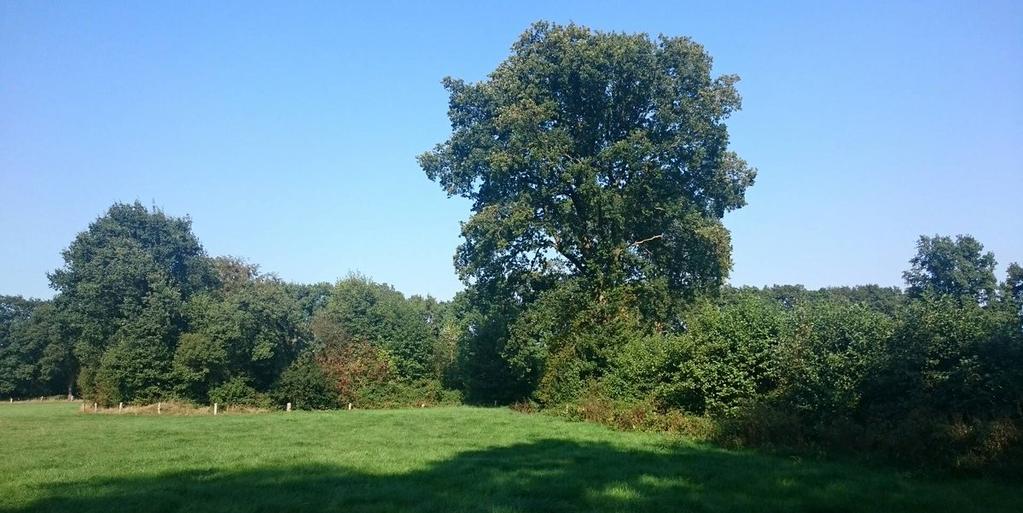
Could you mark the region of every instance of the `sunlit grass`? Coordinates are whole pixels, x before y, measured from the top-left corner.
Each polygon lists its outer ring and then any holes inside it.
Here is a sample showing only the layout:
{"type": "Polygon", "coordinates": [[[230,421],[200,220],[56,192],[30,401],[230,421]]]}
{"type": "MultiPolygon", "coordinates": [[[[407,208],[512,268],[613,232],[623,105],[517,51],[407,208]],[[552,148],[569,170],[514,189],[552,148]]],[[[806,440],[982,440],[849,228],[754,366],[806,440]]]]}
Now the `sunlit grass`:
{"type": "Polygon", "coordinates": [[[615,432],[602,427],[498,409],[461,408],[177,416],[96,415],[79,413],[76,403],[0,404],[0,509],[7,511],[105,512],[116,511],[263,511],[345,512],[703,511],[1023,511],[1023,494],[1011,485],[977,480],[916,477],[888,470],[730,451],[678,441],[656,434],[615,432]]]}

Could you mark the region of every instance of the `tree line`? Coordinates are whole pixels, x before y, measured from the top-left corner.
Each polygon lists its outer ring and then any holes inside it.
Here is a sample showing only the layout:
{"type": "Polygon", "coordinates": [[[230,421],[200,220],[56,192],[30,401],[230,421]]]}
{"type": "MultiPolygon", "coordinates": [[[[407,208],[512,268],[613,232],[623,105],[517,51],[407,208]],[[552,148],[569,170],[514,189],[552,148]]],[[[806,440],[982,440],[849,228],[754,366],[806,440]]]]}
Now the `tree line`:
{"type": "Polygon", "coordinates": [[[116,204],[70,244],[49,281],[58,294],[50,302],[4,297],[0,327],[0,394],[24,396],[72,392],[104,404],[171,399],[278,407],[290,401],[300,408],[378,407],[433,403],[512,404],[634,428],[676,429],[726,443],[856,451],[954,468],[1016,468],[1023,434],[1023,269],[1012,263],[1004,280],[995,278],[995,257],[971,236],[922,236],[905,275],[906,288],[862,286],[808,290],[800,286],[730,287],[731,242],[721,218],[741,206],[757,172],[728,147],[727,117],[741,106],[736,76],[711,76],[712,60],[701,46],[687,38],[604,32],[540,22],[521,35],[508,58],[480,83],[447,78],[452,136],[418,158],[423,171],[447,192],[473,202],[453,263],[466,288],[450,301],[411,296],[357,274],[331,284],[289,284],[237,258],[207,256],[187,220],[136,204],[116,204]]]}
{"type": "Polygon", "coordinates": [[[178,398],[191,401],[267,405],[290,401],[301,407],[324,408],[351,401],[373,404],[376,399],[357,396],[366,386],[400,384],[415,391],[391,390],[387,393],[425,394],[447,400],[438,384],[443,372],[443,326],[450,324],[445,304],[428,297],[406,297],[391,287],[354,274],[334,284],[299,285],[283,281],[236,257],[208,257],[190,229],[190,220],[171,217],[136,203],[116,204],[78,236],[64,252],[65,266],[51,273],[50,280],[59,293],[50,301],[25,300],[19,297],[2,297],[3,329],[0,341],[0,394],[25,397],[63,393],[76,394],[106,405],[122,402],[148,402],[178,398]],[[338,389],[327,393],[327,374],[338,389]]]}

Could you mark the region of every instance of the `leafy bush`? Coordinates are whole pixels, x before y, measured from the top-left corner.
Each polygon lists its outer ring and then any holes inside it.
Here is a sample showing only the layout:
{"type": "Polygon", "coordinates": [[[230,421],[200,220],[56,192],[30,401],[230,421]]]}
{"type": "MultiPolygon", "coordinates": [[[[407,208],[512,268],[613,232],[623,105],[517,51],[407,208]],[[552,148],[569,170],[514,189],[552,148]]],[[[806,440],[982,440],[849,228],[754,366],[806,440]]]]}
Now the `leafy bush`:
{"type": "Polygon", "coordinates": [[[259,392],[251,385],[251,381],[247,378],[241,377],[234,377],[224,383],[210,390],[209,395],[210,401],[224,405],[239,405],[252,406],[264,408],[269,407],[271,403],[270,398],[265,394],[259,392]]]}
{"type": "Polygon", "coordinates": [[[656,394],[664,405],[696,414],[730,415],[743,405],[760,397],[777,387],[778,372],[776,355],[784,325],[783,312],[777,304],[748,294],[726,305],[703,304],[687,318],[687,331],[681,336],[672,337],[666,349],[664,379],[656,394]]]}
{"type": "Polygon", "coordinates": [[[278,407],[290,402],[297,409],[331,409],[339,406],[337,391],[313,355],[307,353],[296,359],[282,374],[274,386],[272,394],[273,401],[278,407]]]}
{"type": "Polygon", "coordinates": [[[607,397],[601,391],[591,388],[576,401],[549,409],[551,413],[571,419],[598,423],[622,430],[661,431],[680,435],[697,440],[714,440],[717,432],[717,421],[709,417],[686,414],[677,410],[662,410],[653,399],[639,400],[615,400],[607,397]]]}
{"type": "Polygon", "coordinates": [[[389,381],[370,384],[357,390],[352,402],[354,406],[362,408],[392,408],[449,405],[459,404],[462,398],[458,391],[443,388],[439,380],[429,380],[405,381],[389,381]]]}
{"type": "Polygon", "coordinates": [[[808,422],[830,422],[851,417],[860,412],[864,390],[873,380],[878,379],[879,365],[883,357],[884,346],[893,334],[893,322],[887,317],[863,306],[847,303],[823,302],[796,308],[791,316],[784,340],[776,354],[781,390],[778,399],[785,407],[797,412],[808,422]]]}
{"type": "Polygon", "coordinates": [[[618,356],[620,350],[632,340],[645,334],[639,308],[641,303],[637,294],[626,287],[605,291],[594,297],[576,281],[568,281],[545,293],[525,310],[511,327],[509,340],[502,353],[517,378],[534,390],[532,397],[545,405],[556,405],[571,401],[580,396],[589,383],[600,380],[618,356]]]}
{"type": "Polygon", "coordinates": [[[151,341],[123,338],[105,352],[103,356],[95,378],[94,400],[103,405],[112,405],[121,402],[130,402],[142,404],[153,402],[169,395],[170,383],[169,371],[170,356],[162,345],[151,341]]]}
{"type": "Polygon", "coordinates": [[[224,380],[227,374],[228,355],[226,350],[219,341],[204,334],[196,333],[185,333],[180,338],[174,356],[173,365],[174,375],[178,383],[178,389],[183,396],[199,402],[208,402],[210,389],[224,380]]]}

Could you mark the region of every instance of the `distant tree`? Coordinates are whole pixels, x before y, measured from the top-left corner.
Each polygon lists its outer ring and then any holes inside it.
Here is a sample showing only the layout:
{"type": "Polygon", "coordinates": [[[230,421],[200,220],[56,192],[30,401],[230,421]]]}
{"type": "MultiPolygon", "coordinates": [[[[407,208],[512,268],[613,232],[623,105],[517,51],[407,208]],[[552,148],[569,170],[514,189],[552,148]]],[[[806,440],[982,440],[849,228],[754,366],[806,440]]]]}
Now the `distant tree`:
{"type": "MultiPolygon", "coordinates": [[[[150,333],[150,329],[132,325],[132,321],[153,306],[149,301],[154,294],[175,296],[182,299],[216,286],[217,277],[199,242],[191,232],[191,221],[187,218],[173,218],[156,209],[150,211],[137,202],[133,204],[116,204],[78,236],[63,253],[65,265],[50,274],[51,285],[60,292],[54,302],[66,317],[70,336],[75,340],[74,353],[81,366],[79,382],[86,396],[95,392],[95,380],[106,350],[117,341],[123,354],[127,345],[146,343],[154,338],[135,338],[134,328],[150,333]]],[[[164,334],[175,339],[182,327],[181,323],[165,327],[168,331],[156,338],[163,340],[164,334]]],[[[128,351],[133,354],[160,353],[167,347],[128,351]]],[[[112,369],[111,357],[106,357],[108,369],[112,369]]]]}
{"type": "MultiPolygon", "coordinates": [[[[786,308],[793,308],[802,303],[809,300],[813,297],[814,293],[808,290],[802,285],[780,285],[776,284],[771,286],[766,286],[759,290],[754,287],[753,290],[757,295],[775,301],[786,308]]],[[[739,289],[741,299],[744,295],[745,289],[739,289]]]]}
{"type": "Polygon", "coordinates": [[[71,354],[71,339],[65,332],[65,324],[61,313],[52,303],[6,296],[0,300],[0,311],[3,315],[0,324],[0,394],[21,396],[66,393],[72,393],[72,384],[75,374],[75,361],[71,354]]]}
{"type": "Polygon", "coordinates": [[[0,295],[0,350],[6,347],[10,341],[9,336],[12,329],[17,323],[26,320],[30,318],[34,310],[44,302],[42,301],[33,299],[29,299],[19,296],[12,296],[0,295]]]}
{"type": "Polygon", "coordinates": [[[1007,295],[1015,300],[1018,305],[1023,305],[1023,267],[1016,263],[1011,263],[1007,269],[1007,277],[1005,283],[1006,291],[1007,295]]]}
{"type": "Polygon", "coordinates": [[[905,297],[901,289],[897,287],[884,287],[874,284],[864,285],[821,288],[816,294],[820,300],[831,301],[844,301],[865,306],[876,312],[884,313],[889,316],[894,316],[900,306],[904,303],[905,297]]]}
{"type": "Polygon", "coordinates": [[[177,361],[180,376],[191,376],[191,380],[186,380],[181,384],[187,387],[190,381],[200,388],[192,388],[197,391],[205,387],[214,386],[234,377],[243,378],[259,392],[265,392],[297,355],[302,352],[311,338],[307,325],[308,321],[289,286],[273,277],[259,277],[248,281],[234,284],[215,293],[195,295],[185,307],[188,331],[182,338],[177,361]],[[221,363],[221,350],[224,359],[221,363]]]}
{"type": "Polygon", "coordinates": [[[226,292],[232,292],[249,284],[257,280],[262,276],[258,265],[246,262],[244,258],[228,256],[220,256],[212,259],[212,266],[219,280],[220,290],[226,292]]]}
{"type": "Polygon", "coordinates": [[[173,363],[175,378],[178,384],[178,390],[184,397],[189,398],[202,402],[207,402],[210,390],[227,380],[229,376],[228,353],[223,340],[204,333],[185,333],[180,338],[174,354],[173,363]]]}
{"type": "Polygon", "coordinates": [[[354,275],[338,282],[320,315],[343,331],[352,340],[363,341],[387,351],[393,359],[398,375],[404,378],[415,379],[430,377],[433,369],[433,350],[437,334],[431,323],[431,306],[425,304],[421,299],[409,300],[391,286],[377,283],[362,276],[354,275]]]}
{"type": "Polygon", "coordinates": [[[18,327],[30,319],[34,310],[40,305],[40,301],[26,299],[20,296],[0,296],[0,394],[7,396],[22,394],[25,387],[26,381],[33,372],[25,367],[31,364],[27,350],[15,342],[12,332],[17,332],[18,327]]]}
{"type": "Polygon", "coordinates": [[[917,244],[917,255],[910,260],[912,268],[902,274],[908,285],[907,293],[912,297],[919,297],[928,292],[939,295],[945,295],[963,299],[971,299],[981,303],[987,302],[993,298],[997,283],[994,273],[996,262],[993,253],[983,251],[983,245],[970,235],[959,235],[954,238],[937,235],[933,237],[921,236],[917,244]]]}
{"type": "Polygon", "coordinates": [[[512,54],[484,81],[472,84],[446,77],[453,131],[450,139],[418,158],[423,170],[449,193],[473,200],[472,217],[463,226],[464,243],[457,249],[456,266],[463,280],[484,284],[507,283],[502,293],[532,292],[566,276],[582,278],[592,290],[605,290],[621,284],[660,282],[685,295],[718,288],[730,268],[730,235],[720,221],[724,213],[743,206],[745,189],[752,184],[756,172],[728,148],[728,135],[724,120],[741,106],[735,76],[711,77],[711,57],[690,39],[599,32],[575,25],[562,26],[541,21],[526,31],[512,47],[512,54]]]}
{"type": "Polygon", "coordinates": [[[172,368],[174,349],[182,324],[180,292],[168,284],[157,286],[147,295],[141,308],[123,322],[112,338],[109,345],[100,358],[99,365],[95,372],[95,387],[92,391],[93,397],[101,403],[110,404],[121,402],[150,402],[172,395],[174,391],[172,368]]]}

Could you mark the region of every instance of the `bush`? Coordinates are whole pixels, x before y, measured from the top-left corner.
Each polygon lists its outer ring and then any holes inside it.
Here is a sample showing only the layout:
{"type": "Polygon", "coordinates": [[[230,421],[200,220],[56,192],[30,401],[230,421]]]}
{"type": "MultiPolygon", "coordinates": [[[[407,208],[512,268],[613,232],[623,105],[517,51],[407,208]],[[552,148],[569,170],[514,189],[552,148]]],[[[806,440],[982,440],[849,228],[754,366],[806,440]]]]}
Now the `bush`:
{"type": "Polygon", "coordinates": [[[885,345],[893,334],[893,323],[889,318],[864,306],[847,303],[823,302],[810,305],[802,305],[794,310],[782,344],[779,348],[776,365],[781,382],[775,405],[796,412],[809,423],[822,423],[830,425],[858,416],[863,402],[864,388],[878,377],[885,345]]]}
{"type": "Polygon", "coordinates": [[[368,385],[358,390],[352,404],[361,408],[395,408],[446,405],[455,405],[460,403],[462,398],[460,392],[443,388],[439,380],[429,380],[405,381],[390,381],[368,385]]]}
{"type": "Polygon", "coordinates": [[[596,295],[582,288],[577,281],[568,281],[545,293],[525,310],[511,327],[509,339],[502,354],[517,378],[533,390],[532,398],[547,406],[561,404],[577,399],[590,382],[601,380],[621,351],[631,340],[649,333],[641,322],[640,307],[642,303],[638,293],[626,287],[604,291],[596,295]]]}
{"type": "Polygon", "coordinates": [[[776,354],[784,324],[783,311],[776,303],[750,295],[745,295],[726,305],[705,304],[695,309],[687,318],[687,330],[683,335],[672,337],[666,347],[664,380],[657,390],[657,396],[665,406],[695,414],[732,415],[742,406],[765,395],[777,386],[779,360],[776,354]]]}
{"type": "Polygon", "coordinates": [[[306,353],[295,360],[282,374],[273,387],[272,398],[279,407],[289,402],[297,409],[309,409],[313,410],[337,408],[339,404],[337,391],[311,353],[306,353]]]}
{"type": "Polygon", "coordinates": [[[170,370],[170,356],[166,350],[158,341],[121,338],[103,354],[95,379],[95,387],[93,399],[100,404],[109,406],[121,402],[129,402],[143,404],[157,401],[168,395],[171,387],[170,370]]]}
{"type": "MultiPolygon", "coordinates": [[[[656,401],[650,398],[642,400],[616,400],[609,398],[595,388],[590,388],[584,395],[574,402],[549,409],[551,413],[571,419],[598,423],[621,430],[658,431],[681,435],[694,440],[710,440],[716,438],[717,422],[710,417],[691,415],[675,410],[663,410],[658,407],[656,401]]],[[[525,406],[518,409],[529,411],[525,406]]]]}
{"type": "Polygon", "coordinates": [[[625,343],[612,361],[608,371],[602,380],[602,393],[615,401],[643,400],[654,395],[662,384],[667,382],[672,345],[677,343],[676,337],[661,335],[652,335],[645,337],[638,337],[625,343]]]}
{"type": "Polygon", "coordinates": [[[269,408],[271,401],[267,395],[259,392],[252,386],[249,379],[242,377],[233,377],[224,383],[210,390],[209,397],[211,402],[227,405],[238,405],[251,406],[263,408],[269,408]]]}

